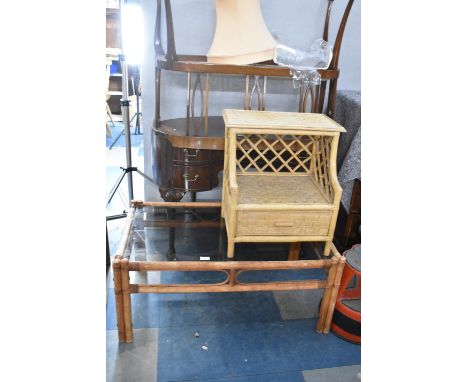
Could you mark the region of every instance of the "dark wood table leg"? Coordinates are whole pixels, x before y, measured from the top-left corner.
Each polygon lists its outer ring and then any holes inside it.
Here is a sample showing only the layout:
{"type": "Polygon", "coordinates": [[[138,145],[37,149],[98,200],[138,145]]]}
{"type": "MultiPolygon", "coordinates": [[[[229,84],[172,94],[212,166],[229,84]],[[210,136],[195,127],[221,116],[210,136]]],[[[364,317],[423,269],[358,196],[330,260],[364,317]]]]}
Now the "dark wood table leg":
{"type": "Polygon", "coordinates": [[[299,260],[299,258],[301,250],[301,242],[292,242],[290,244],[288,256],[288,260],[291,261],[299,260]]]}
{"type": "Polygon", "coordinates": [[[106,272],[107,272],[111,263],[110,255],[109,242],[108,236],[107,221],[106,222],[106,272]]]}
{"type": "MultiPolygon", "coordinates": [[[[180,191],[172,189],[159,187],[160,194],[164,201],[169,202],[178,202],[184,197],[185,193],[184,191],[180,191]]],[[[175,260],[175,253],[176,255],[175,246],[175,228],[170,226],[169,231],[169,246],[167,254],[168,259],[175,260]]],[[[167,220],[175,220],[175,208],[167,208],[167,220]]]]}

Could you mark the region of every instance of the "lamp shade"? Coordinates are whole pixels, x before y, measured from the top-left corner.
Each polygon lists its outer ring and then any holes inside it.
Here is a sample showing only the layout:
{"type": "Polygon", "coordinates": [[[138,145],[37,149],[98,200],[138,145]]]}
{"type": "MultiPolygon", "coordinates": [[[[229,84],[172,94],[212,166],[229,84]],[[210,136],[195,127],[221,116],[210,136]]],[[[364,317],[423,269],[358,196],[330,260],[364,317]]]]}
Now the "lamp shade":
{"type": "Polygon", "coordinates": [[[273,59],[277,43],[270,33],[265,24],[261,11],[260,4],[260,0],[216,0],[216,28],[214,37],[210,48],[207,54],[207,61],[211,63],[244,65],[273,59]]]}

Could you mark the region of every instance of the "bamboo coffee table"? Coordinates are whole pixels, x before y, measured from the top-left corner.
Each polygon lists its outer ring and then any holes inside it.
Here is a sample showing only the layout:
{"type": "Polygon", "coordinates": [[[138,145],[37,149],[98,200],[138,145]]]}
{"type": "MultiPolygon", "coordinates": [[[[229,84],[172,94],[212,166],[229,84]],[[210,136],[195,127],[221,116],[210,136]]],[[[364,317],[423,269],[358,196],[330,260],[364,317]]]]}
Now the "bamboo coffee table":
{"type": "Polygon", "coordinates": [[[274,256],[254,256],[244,252],[236,251],[233,259],[227,259],[227,242],[224,221],[220,216],[221,202],[150,202],[132,201],[121,241],[113,262],[115,301],[119,342],[133,342],[133,330],[131,300],[131,295],[137,293],[191,293],[268,291],[316,289],[324,289],[316,329],[318,333],[329,333],[337,295],[345,260],[332,244],[331,248],[332,254],[330,258],[314,260],[298,260],[299,248],[298,243],[291,243],[288,257],[279,258],[274,256]],[[250,271],[275,270],[300,270],[313,268],[326,270],[327,278],[323,280],[316,279],[262,282],[247,282],[240,280],[240,274],[250,271]],[[223,278],[212,283],[187,283],[181,284],[147,283],[149,272],[180,271],[184,272],[203,271],[219,272],[223,278]],[[176,252],[167,251],[169,228],[175,228],[176,236],[176,252]],[[166,213],[168,209],[177,209],[179,213],[166,213]]]}

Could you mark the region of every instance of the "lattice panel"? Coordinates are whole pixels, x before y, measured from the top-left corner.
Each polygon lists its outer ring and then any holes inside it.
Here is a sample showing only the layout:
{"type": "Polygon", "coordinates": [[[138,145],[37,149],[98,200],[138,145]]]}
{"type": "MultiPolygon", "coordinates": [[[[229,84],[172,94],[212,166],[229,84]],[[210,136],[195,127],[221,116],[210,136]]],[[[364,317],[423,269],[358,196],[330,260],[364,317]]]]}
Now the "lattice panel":
{"type": "Polygon", "coordinates": [[[283,175],[306,174],[311,174],[328,199],[332,201],[333,191],[330,179],[330,159],[332,136],[294,135],[252,134],[238,134],[236,138],[236,162],[238,174],[279,174],[283,175]]]}
{"type": "Polygon", "coordinates": [[[236,142],[236,161],[238,171],[243,174],[252,172],[265,173],[286,174],[309,173],[311,164],[314,140],[312,136],[304,135],[282,135],[260,134],[238,134],[236,142]]]}

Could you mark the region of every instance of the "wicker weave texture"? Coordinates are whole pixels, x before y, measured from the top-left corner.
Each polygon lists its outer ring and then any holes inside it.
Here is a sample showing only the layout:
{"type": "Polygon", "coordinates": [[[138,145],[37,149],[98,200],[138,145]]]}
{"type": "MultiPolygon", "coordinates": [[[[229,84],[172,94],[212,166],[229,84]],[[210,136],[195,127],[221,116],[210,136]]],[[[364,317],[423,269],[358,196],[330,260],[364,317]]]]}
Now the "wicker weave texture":
{"type": "Polygon", "coordinates": [[[225,110],[223,114],[226,125],[225,164],[223,199],[223,215],[225,219],[228,238],[227,257],[233,258],[235,243],[249,241],[266,242],[271,241],[280,242],[325,241],[323,253],[327,257],[330,253],[342,189],[338,183],[336,173],[336,157],[339,135],[344,129],[324,115],[301,113],[283,113],[225,110]]]}
{"type": "Polygon", "coordinates": [[[226,125],[232,127],[258,128],[271,130],[275,128],[288,129],[303,129],[311,131],[325,131],[346,132],[344,128],[326,115],[317,113],[274,112],[266,111],[253,111],[225,109],[223,115],[226,125]]]}
{"type": "Polygon", "coordinates": [[[251,211],[239,211],[238,216],[237,231],[237,235],[253,236],[260,235],[309,235],[325,236],[328,234],[332,212],[330,211],[270,211],[265,212],[251,211]]]}
{"type": "Polygon", "coordinates": [[[281,175],[277,176],[257,175],[238,175],[237,180],[239,187],[239,204],[325,204],[330,203],[320,190],[316,182],[309,176],[293,176],[281,175]]]}

